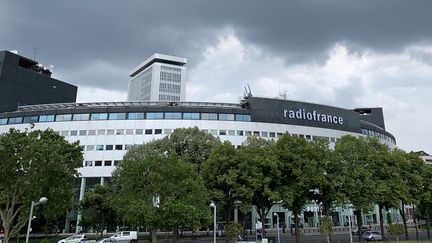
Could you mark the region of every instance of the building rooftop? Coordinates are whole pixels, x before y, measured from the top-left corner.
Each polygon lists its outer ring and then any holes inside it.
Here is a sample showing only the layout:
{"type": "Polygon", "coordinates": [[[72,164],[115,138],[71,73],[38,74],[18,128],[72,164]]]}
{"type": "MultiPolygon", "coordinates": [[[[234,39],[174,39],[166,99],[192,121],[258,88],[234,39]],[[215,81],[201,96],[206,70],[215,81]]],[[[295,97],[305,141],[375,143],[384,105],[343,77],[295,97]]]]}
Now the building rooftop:
{"type": "Polygon", "coordinates": [[[187,59],[181,57],[173,56],[162,54],[155,53],[139,65],[131,72],[130,77],[134,77],[135,76],[145,69],[151,65],[156,62],[174,65],[181,66],[185,65],[187,63],[187,59]]]}

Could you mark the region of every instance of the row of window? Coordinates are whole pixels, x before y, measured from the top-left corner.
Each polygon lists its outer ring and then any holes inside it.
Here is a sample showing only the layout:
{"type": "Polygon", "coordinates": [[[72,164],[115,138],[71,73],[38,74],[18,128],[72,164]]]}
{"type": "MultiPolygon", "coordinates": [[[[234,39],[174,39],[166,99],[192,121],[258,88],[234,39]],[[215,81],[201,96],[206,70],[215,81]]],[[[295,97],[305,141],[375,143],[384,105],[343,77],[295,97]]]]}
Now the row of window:
{"type": "Polygon", "coordinates": [[[109,160],[103,161],[97,160],[99,161],[85,161],[84,163],[84,167],[98,166],[119,166],[121,162],[120,160],[115,160],[113,161],[109,160]]]}
{"type": "Polygon", "coordinates": [[[168,66],[161,66],[161,70],[164,70],[177,72],[181,72],[181,68],[179,68],[168,66]]]}
{"type": "Polygon", "coordinates": [[[171,95],[159,94],[159,100],[162,101],[180,101],[180,96],[176,95],[171,95]]]}
{"type": "Polygon", "coordinates": [[[180,93],[181,89],[181,86],[179,85],[167,83],[163,83],[161,82],[159,86],[159,91],[161,92],[176,93],[180,93]]]}
{"type": "MultiPolygon", "coordinates": [[[[59,131],[58,133],[64,137],[69,136],[87,136],[110,135],[157,135],[162,134],[167,135],[172,133],[173,129],[106,129],[101,129],[97,130],[81,130],[59,131]]],[[[201,129],[203,132],[217,136],[257,136],[267,138],[278,138],[284,134],[280,132],[256,131],[232,130],[201,129]]],[[[336,142],[337,138],[331,137],[320,136],[316,136],[304,134],[290,134],[293,136],[299,137],[308,140],[316,140],[321,139],[325,140],[329,142],[336,142]]],[[[124,148],[117,148],[117,146],[114,150],[121,150],[124,148]]],[[[111,150],[113,149],[102,149],[95,149],[98,150],[111,150]]]]}
{"type": "Polygon", "coordinates": [[[396,141],[392,138],[391,137],[386,135],[386,134],[381,133],[371,130],[362,128],[362,134],[369,136],[371,136],[384,140],[388,141],[394,144],[396,144],[396,141]]]}
{"type": "Polygon", "coordinates": [[[239,114],[211,113],[185,112],[130,112],[128,113],[93,113],[71,114],[46,115],[18,117],[0,118],[0,125],[14,124],[43,122],[66,121],[75,121],[98,120],[141,120],[146,119],[150,120],[159,119],[173,119],[196,120],[215,120],[238,121],[242,121],[251,122],[251,115],[239,114]]]}
{"type": "Polygon", "coordinates": [[[181,83],[181,75],[180,73],[176,74],[178,73],[161,72],[160,73],[160,80],[173,82],[180,83],[181,83]]]}
{"type": "Polygon", "coordinates": [[[87,146],[82,145],[83,150],[88,151],[115,151],[113,150],[119,151],[124,150],[128,150],[134,145],[132,144],[125,144],[127,145],[119,144],[111,144],[105,145],[100,144],[96,145],[85,145],[87,146]]]}

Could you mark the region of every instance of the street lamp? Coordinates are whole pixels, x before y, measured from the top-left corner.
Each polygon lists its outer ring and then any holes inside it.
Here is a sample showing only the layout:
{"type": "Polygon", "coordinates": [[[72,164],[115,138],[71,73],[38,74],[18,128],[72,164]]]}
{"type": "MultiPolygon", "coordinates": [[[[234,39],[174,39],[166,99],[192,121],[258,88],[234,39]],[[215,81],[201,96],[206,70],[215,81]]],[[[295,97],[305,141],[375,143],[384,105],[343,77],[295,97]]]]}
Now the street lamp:
{"type": "Polygon", "coordinates": [[[34,206],[36,206],[40,204],[43,205],[47,203],[48,199],[45,197],[41,197],[38,202],[35,203],[34,201],[31,202],[31,206],[30,210],[28,226],[26,237],[26,241],[24,242],[28,243],[29,239],[29,236],[31,228],[31,223],[33,215],[33,210],[34,206]]]}
{"type": "Polygon", "coordinates": [[[280,237],[279,222],[279,217],[277,213],[272,214],[275,216],[276,216],[277,222],[277,239],[278,237],[277,242],[278,243],[280,243],[280,237]]]}
{"type": "Polygon", "coordinates": [[[214,243],[216,243],[216,208],[217,208],[215,203],[213,202],[211,202],[210,207],[212,207],[214,210],[214,231],[213,229],[214,233],[213,231],[214,239],[214,243]]]}
{"type": "Polygon", "coordinates": [[[348,223],[349,227],[350,243],[354,242],[353,241],[352,236],[351,219],[351,211],[352,205],[351,203],[348,207],[348,223]]]}

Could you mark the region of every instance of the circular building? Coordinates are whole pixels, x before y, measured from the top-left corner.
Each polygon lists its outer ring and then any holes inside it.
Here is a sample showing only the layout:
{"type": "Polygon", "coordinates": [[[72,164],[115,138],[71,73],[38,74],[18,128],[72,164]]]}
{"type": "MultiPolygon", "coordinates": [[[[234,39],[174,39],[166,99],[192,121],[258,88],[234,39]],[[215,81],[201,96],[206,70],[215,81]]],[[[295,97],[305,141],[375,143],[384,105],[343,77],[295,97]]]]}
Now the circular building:
{"type": "MultiPolygon", "coordinates": [[[[7,132],[10,128],[23,129],[29,128],[40,129],[50,128],[57,132],[71,142],[80,141],[84,151],[84,160],[79,171],[81,175],[77,180],[77,185],[80,189],[77,198],[82,199],[85,192],[96,184],[109,183],[111,174],[129,148],[136,144],[140,144],[169,135],[176,128],[198,127],[202,131],[218,136],[222,140],[227,140],[236,146],[240,146],[248,136],[258,136],[269,139],[276,139],[286,132],[308,140],[327,139],[332,148],[339,138],[348,134],[356,136],[374,136],[390,147],[395,147],[396,141],[393,135],[385,130],[383,112],[381,108],[365,108],[347,109],[296,101],[254,97],[246,97],[240,104],[201,102],[108,102],[86,103],[72,103],[20,106],[17,111],[0,113],[0,133],[7,132]]],[[[340,215],[341,224],[345,219],[340,215]]],[[[285,214],[286,222],[290,221],[285,214]]]]}

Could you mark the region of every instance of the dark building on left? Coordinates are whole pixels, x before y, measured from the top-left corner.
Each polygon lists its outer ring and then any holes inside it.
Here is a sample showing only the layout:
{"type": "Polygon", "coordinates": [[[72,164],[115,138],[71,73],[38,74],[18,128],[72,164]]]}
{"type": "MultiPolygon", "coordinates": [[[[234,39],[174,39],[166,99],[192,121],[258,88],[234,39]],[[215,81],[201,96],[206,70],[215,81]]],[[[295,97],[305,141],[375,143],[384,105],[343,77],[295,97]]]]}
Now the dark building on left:
{"type": "Polygon", "coordinates": [[[0,51],[0,112],[16,111],[18,106],[29,105],[57,103],[63,103],[76,102],[77,86],[75,86],[51,77],[52,71],[48,68],[44,67],[36,61],[30,59],[9,51],[0,51]]]}

